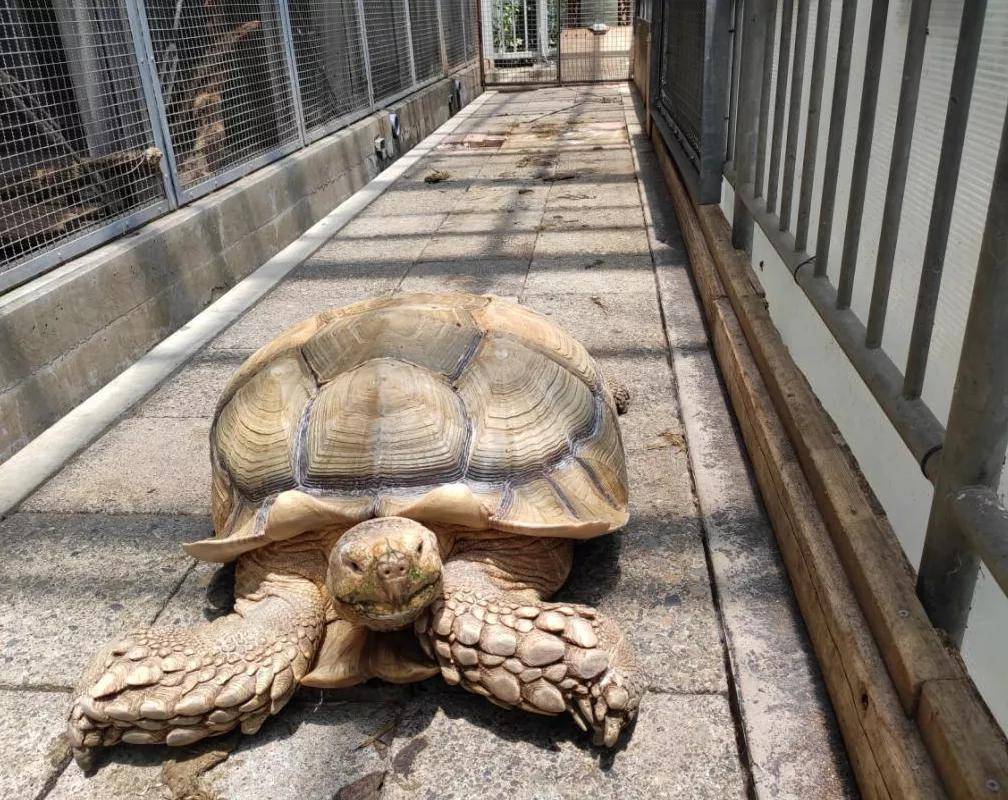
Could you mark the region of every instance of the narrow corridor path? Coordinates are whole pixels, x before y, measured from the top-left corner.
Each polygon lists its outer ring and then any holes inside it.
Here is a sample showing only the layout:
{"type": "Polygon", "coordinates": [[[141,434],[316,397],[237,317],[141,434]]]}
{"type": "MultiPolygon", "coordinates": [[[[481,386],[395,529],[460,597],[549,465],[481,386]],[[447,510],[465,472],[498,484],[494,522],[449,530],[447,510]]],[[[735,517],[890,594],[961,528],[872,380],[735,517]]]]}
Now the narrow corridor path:
{"type": "MultiPolygon", "coordinates": [[[[614,753],[590,748],[570,721],[507,712],[436,680],[405,687],[370,685],[342,691],[302,690],[284,712],[198,779],[208,796],[231,800],[345,798],[462,799],[850,797],[854,792],[831,712],[724,402],[678,235],[652,154],[637,124],[633,99],[625,84],[498,93],[282,283],[0,524],[0,626],[5,648],[0,667],[0,759],[21,766],[4,796],[32,798],[162,798],[183,785],[162,764],[179,750],[119,746],[90,780],[67,761],[59,740],[72,686],[95,646],[134,625],[190,625],[226,612],[230,598],[229,570],[189,560],[179,545],[209,535],[208,432],[216,398],[231,372],[253,351],[293,323],[317,311],[383,293],[462,290],[507,296],[557,320],[584,343],[607,372],[629,386],[633,404],[621,422],[631,475],[631,522],[623,534],[580,544],[572,577],[560,597],[597,606],[623,623],[650,670],[651,687],[630,740],[614,753]]],[[[184,752],[209,765],[213,742],[184,752]]]]}

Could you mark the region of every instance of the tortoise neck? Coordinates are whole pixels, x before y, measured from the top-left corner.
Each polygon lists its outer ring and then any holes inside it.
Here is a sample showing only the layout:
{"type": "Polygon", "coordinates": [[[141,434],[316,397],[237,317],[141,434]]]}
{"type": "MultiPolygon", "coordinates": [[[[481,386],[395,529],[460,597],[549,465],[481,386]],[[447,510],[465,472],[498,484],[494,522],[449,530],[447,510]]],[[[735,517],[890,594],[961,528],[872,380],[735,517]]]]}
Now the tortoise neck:
{"type": "Polygon", "coordinates": [[[458,536],[444,567],[444,583],[446,589],[466,587],[487,595],[507,595],[526,600],[546,599],[556,592],[565,581],[570,571],[574,547],[569,539],[534,537],[492,532],[488,532],[471,537],[458,536]]]}

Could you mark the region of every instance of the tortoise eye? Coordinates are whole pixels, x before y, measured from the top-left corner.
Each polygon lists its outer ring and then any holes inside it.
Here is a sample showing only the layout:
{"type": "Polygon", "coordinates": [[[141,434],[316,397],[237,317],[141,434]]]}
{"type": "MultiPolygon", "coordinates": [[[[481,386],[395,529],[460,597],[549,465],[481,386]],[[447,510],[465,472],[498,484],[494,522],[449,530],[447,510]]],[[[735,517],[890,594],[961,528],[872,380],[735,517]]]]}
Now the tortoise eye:
{"type": "Polygon", "coordinates": [[[422,554],[424,547],[424,542],[421,540],[416,547],[415,552],[418,555],[422,554]]]}
{"type": "Polygon", "coordinates": [[[354,573],[359,575],[364,571],[360,563],[345,553],[341,555],[341,562],[354,573]]]}

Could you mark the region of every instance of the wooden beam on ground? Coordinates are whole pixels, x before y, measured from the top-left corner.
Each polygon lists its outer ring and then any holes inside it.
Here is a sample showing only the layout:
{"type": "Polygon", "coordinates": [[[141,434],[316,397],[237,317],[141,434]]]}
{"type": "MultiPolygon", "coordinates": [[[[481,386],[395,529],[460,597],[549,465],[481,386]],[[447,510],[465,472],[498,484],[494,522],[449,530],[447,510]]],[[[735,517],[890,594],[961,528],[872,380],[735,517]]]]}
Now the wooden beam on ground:
{"type": "Polygon", "coordinates": [[[660,137],[655,137],[655,147],[673,200],[709,324],[716,354],[791,581],[823,673],[862,794],[870,798],[938,798],[947,796],[914,721],[906,715],[898,693],[833,542],[814,493],[752,351],[731,298],[731,285],[723,278],[716,254],[709,248],[703,228],[660,137]]]}
{"type": "Polygon", "coordinates": [[[885,515],[879,512],[840,442],[832,423],[780,337],[761,294],[754,288],[746,255],[731,246],[729,226],[718,206],[701,206],[695,211],[713,262],[815,498],[845,572],[908,717],[915,717],[929,752],[949,793],[956,798],[990,798],[992,784],[1008,792],[1008,743],[976,691],[961,661],[947,649],[925,612],[915,592],[915,576],[885,515]],[[920,707],[926,695],[929,699],[928,709],[920,707]]]}
{"type": "Polygon", "coordinates": [[[696,209],[698,221],[750,347],[799,458],[836,547],[907,714],[914,715],[922,686],[926,681],[958,678],[957,667],[931,624],[915,592],[913,572],[887,519],[878,513],[837,441],[834,428],[805,378],[792,359],[772,321],[763,297],[755,291],[747,275],[748,258],[731,246],[729,225],[718,207],[708,206],[696,209]]]}

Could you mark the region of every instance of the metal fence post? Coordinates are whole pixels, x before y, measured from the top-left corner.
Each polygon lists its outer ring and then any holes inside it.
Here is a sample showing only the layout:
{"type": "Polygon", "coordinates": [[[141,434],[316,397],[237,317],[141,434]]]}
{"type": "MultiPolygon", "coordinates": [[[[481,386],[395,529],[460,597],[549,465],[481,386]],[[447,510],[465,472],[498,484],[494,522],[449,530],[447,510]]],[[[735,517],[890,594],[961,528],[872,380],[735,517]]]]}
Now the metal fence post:
{"type": "Polygon", "coordinates": [[[126,0],[125,4],[136,55],[143,93],[150,120],[154,142],[163,155],[160,165],[165,192],[172,208],[179,207],[181,188],[176,160],[161,89],[145,7],[142,0],[126,0]]]}
{"type": "Polygon", "coordinates": [[[367,29],[364,4],[363,0],[356,0],[356,6],[358,15],[363,59],[365,72],[367,81],[368,97],[368,106],[372,111],[375,105],[375,101],[370,62],[367,33],[367,29]]]}
{"type": "Polygon", "coordinates": [[[300,90],[299,76],[295,48],[294,48],[292,27],[287,0],[276,0],[278,14],[287,62],[287,73],[291,88],[291,100],[302,146],[306,146],[308,142],[300,90]]]}
{"type": "Polygon", "coordinates": [[[411,86],[415,87],[417,84],[417,79],[415,63],[415,55],[413,50],[412,27],[409,0],[402,0],[405,14],[405,25],[411,77],[411,86]]]}
{"type": "Polygon", "coordinates": [[[1008,120],[1003,129],[983,239],[937,481],[918,578],[918,593],[934,625],[944,630],[958,647],[963,640],[980,561],[952,520],[952,494],[968,485],[997,489],[1008,443],[1008,316],[1004,313],[1008,305],[1008,120]]]}
{"type": "MultiPolygon", "coordinates": [[[[767,0],[745,0],[742,17],[743,24],[739,68],[739,84],[733,162],[737,190],[754,182],[755,174],[759,120],[763,79],[763,64],[766,54],[767,0]]],[[[753,218],[736,191],[732,230],[732,243],[736,248],[751,252],[753,235],[753,218]]]]}
{"type": "Polygon", "coordinates": [[[436,0],[435,5],[437,20],[437,25],[440,51],[442,63],[442,74],[447,75],[449,70],[445,40],[443,21],[441,11],[441,0],[436,0]]]}

